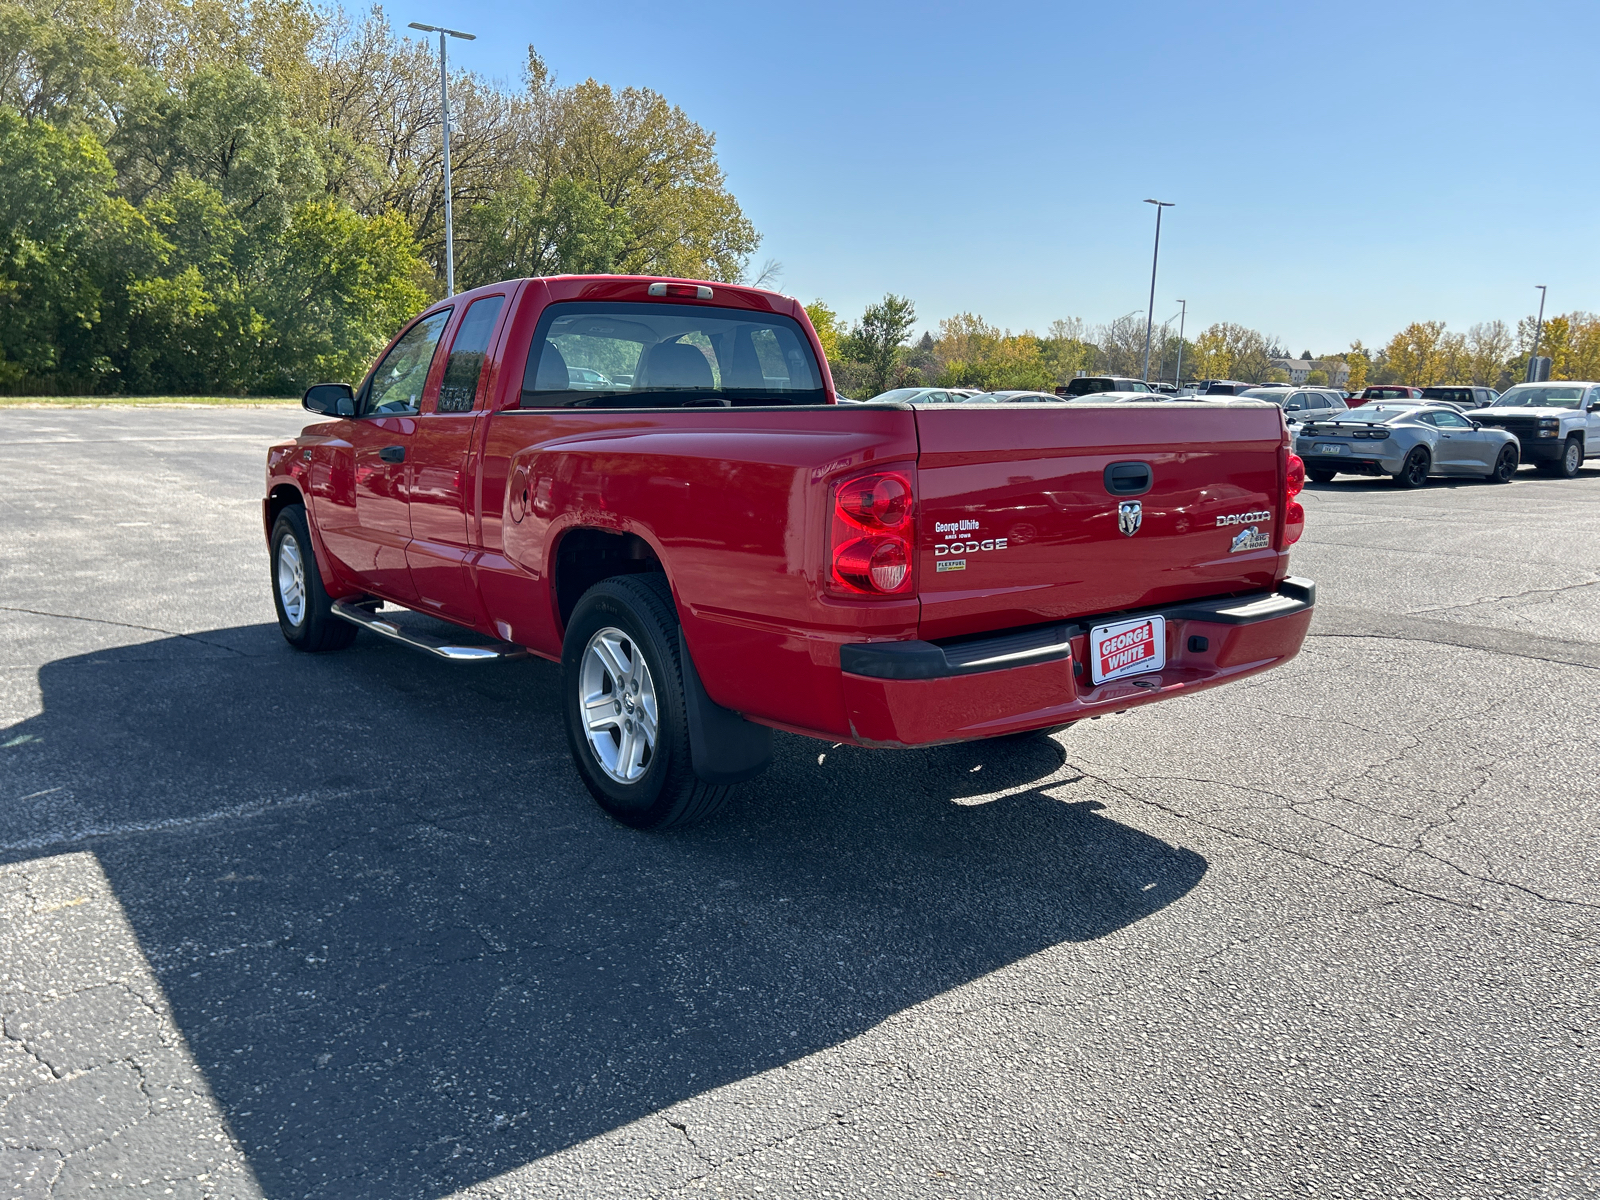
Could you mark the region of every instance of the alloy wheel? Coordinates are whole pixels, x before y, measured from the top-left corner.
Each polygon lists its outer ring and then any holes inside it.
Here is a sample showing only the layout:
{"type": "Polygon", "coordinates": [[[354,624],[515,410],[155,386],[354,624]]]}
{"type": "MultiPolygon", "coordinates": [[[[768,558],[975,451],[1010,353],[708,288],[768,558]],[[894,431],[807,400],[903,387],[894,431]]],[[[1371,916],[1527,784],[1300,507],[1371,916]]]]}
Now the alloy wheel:
{"type": "Polygon", "coordinates": [[[644,776],[654,758],[659,712],[654,682],[640,648],[629,635],[614,627],[604,627],[591,637],[582,656],[579,680],[579,696],[587,741],[601,770],[616,783],[634,783],[644,776]]]}
{"type": "Polygon", "coordinates": [[[280,538],[277,559],[277,582],[279,597],[285,616],[291,625],[297,627],[301,625],[305,617],[307,594],[305,564],[297,539],[292,534],[280,538]]]}

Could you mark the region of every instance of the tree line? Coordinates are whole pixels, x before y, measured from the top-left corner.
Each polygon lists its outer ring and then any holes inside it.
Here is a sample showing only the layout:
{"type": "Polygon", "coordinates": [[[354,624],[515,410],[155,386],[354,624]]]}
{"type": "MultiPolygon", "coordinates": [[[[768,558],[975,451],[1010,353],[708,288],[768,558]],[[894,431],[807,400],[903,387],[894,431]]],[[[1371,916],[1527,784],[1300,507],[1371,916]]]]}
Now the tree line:
{"type": "MultiPolygon", "coordinates": [[[[828,356],[836,385],[842,393],[863,399],[894,387],[927,386],[1050,391],[1081,373],[1133,377],[1142,375],[1146,325],[1143,314],[1131,313],[1093,328],[1077,318],[1055,319],[1044,334],[1003,330],[968,312],[947,318],[917,339],[915,306],[909,298],[891,294],[866,308],[858,321],[846,322],[820,298],[806,307],[828,356]]],[[[1309,373],[1307,383],[1327,384],[1339,363],[1349,372],[1345,386],[1354,391],[1373,384],[1404,383],[1419,386],[1472,383],[1502,390],[1524,379],[1538,333],[1538,354],[1552,358],[1552,379],[1600,379],[1600,315],[1578,311],[1545,319],[1541,330],[1533,316],[1521,320],[1514,331],[1501,321],[1484,322],[1457,333],[1438,321],[1413,322],[1380,347],[1367,348],[1358,340],[1345,350],[1315,356],[1303,350],[1300,359],[1321,359],[1322,369],[1309,373]]],[[[1151,334],[1150,378],[1177,381],[1180,361],[1183,380],[1221,378],[1253,383],[1289,382],[1289,373],[1273,361],[1292,357],[1279,339],[1235,323],[1220,322],[1182,339],[1170,322],[1155,326],[1151,334]]]]}
{"type": "MultiPolygon", "coordinates": [[[[0,4],[0,389],[14,394],[173,393],[292,394],[312,380],[357,378],[395,327],[442,293],[444,239],[438,58],[431,46],[397,34],[379,7],[361,22],[298,0],[7,0],[0,4]]],[[[560,87],[531,47],[520,88],[500,87],[467,70],[451,73],[451,143],[459,288],[524,275],[617,271],[738,280],[761,240],[725,185],[712,135],[655,92],[588,81],[560,87]]]]}

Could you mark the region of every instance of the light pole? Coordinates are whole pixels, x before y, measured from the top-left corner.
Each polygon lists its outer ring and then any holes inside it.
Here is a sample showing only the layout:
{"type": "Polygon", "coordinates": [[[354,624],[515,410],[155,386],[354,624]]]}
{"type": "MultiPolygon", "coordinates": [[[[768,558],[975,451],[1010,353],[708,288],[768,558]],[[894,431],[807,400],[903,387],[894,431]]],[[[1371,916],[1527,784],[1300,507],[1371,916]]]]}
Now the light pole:
{"type": "Polygon", "coordinates": [[[1181,391],[1181,368],[1184,339],[1184,331],[1186,319],[1186,300],[1180,299],[1181,310],[1180,315],[1180,337],[1174,383],[1181,391]]]}
{"type": "Polygon", "coordinates": [[[453,37],[471,42],[477,35],[413,22],[408,27],[424,32],[438,33],[441,64],[441,121],[442,135],[446,273],[448,295],[455,295],[453,240],[453,221],[450,149],[450,119],[448,103],[448,81],[446,47],[446,37],[453,37]]]}
{"type": "Polygon", "coordinates": [[[1144,202],[1156,206],[1157,213],[1149,306],[1147,314],[1147,329],[1143,360],[1143,381],[1148,382],[1151,339],[1153,328],[1153,307],[1159,251],[1159,241],[1161,217],[1161,210],[1165,207],[1175,206],[1173,202],[1166,202],[1147,198],[1144,202]]]}
{"type": "Polygon", "coordinates": [[[1547,289],[1546,285],[1535,285],[1541,292],[1541,298],[1536,326],[1536,335],[1526,374],[1526,382],[1534,382],[1537,369],[1538,350],[1542,339],[1542,315],[1545,302],[1547,289]]]}

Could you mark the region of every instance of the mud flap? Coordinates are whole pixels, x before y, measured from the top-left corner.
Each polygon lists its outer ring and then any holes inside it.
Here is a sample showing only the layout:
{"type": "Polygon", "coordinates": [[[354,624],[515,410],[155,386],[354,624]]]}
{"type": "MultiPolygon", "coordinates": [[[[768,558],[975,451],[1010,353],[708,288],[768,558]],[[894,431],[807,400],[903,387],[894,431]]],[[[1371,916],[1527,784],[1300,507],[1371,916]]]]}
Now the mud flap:
{"type": "Polygon", "coordinates": [[[732,784],[761,774],[769,765],[772,757],[772,729],[743,719],[739,714],[712,701],[705,690],[686,643],[681,626],[678,630],[680,661],[686,704],[693,771],[701,780],[712,785],[732,784]]]}

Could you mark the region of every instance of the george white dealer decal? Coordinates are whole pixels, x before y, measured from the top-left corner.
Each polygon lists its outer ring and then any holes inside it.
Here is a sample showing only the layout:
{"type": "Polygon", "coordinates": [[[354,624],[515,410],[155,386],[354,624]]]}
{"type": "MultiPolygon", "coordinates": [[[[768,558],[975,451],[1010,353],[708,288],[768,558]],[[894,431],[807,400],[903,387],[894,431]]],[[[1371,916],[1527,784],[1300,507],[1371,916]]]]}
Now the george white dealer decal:
{"type": "MultiPolygon", "coordinates": [[[[979,533],[982,524],[974,519],[962,519],[957,521],[937,522],[933,525],[935,532],[944,536],[946,540],[933,546],[935,556],[944,556],[1006,550],[1008,538],[983,538],[968,540],[970,536],[979,533]]],[[[960,569],[953,564],[947,568],[941,564],[940,570],[960,569]]]]}
{"type": "Polygon", "coordinates": [[[1271,514],[1269,510],[1259,510],[1240,514],[1235,514],[1217,517],[1215,523],[1217,527],[1249,524],[1271,520],[1271,514]]]}

